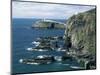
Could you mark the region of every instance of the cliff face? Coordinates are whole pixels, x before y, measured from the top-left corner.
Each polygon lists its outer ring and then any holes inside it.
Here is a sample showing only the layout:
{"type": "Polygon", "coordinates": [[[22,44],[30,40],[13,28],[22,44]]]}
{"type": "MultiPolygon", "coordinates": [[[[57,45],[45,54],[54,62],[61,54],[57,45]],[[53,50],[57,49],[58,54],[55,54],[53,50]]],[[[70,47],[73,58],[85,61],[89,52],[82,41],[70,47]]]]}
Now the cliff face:
{"type": "Polygon", "coordinates": [[[72,47],[73,47],[78,50],[82,52],[83,53],[89,53],[95,55],[96,44],[95,46],[96,42],[96,9],[92,9],[92,10],[82,13],[76,14],[78,15],[73,15],[73,16],[69,18],[66,24],[67,24],[65,32],[65,42],[67,45],[69,41],[68,38],[70,38],[71,46],[72,47]]]}

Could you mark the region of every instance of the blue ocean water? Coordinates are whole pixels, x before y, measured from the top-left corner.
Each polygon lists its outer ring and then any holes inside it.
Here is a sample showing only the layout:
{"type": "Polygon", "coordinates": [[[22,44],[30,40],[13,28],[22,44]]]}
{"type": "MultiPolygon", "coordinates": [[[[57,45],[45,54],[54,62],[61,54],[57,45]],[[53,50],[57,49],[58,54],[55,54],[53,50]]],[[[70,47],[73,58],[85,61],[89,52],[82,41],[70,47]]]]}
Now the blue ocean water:
{"type": "MultiPolygon", "coordinates": [[[[66,54],[62,52],[49,51],[45,52],[35,52],[27,51],[26,49],[33,46],[32,43],[32,41],[37,40],[35,39],[39,37],[54,36],[63,36],[64,34],[64,28],[63,30],[61,29],[34,29],[30,27],[37,21],[39,20],[37,19],[13,19],[12,22],[12,73],[21,73],[40,72],[55,71],[72,70],[76,70],[71,67],[79,67],[80,65],[75,61],[69,61],[59,62],[55,62],[51,64],[45,65],[47,64],[43,65],[30,65],[19,63],[19,59],[28,58],[29,58],[39,55],[45,55],[43,54],[48,55],[58,55],[60,56],[66,54]]],[[[56,21],[66,22],[66,20],[58,20],[56,21]]]]}

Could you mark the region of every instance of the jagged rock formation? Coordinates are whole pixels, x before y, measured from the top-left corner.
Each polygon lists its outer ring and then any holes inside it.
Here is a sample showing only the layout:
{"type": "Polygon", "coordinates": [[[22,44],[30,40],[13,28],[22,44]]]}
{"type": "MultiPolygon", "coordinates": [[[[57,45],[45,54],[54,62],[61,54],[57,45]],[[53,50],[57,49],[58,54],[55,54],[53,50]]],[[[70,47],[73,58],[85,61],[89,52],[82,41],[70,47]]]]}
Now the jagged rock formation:
{"type": "Polygon", "coordinates": [[[64,36],[65,40],[65,44],[68,49],[69,47],[69,50],[74,50],[75,53],[76,51],[76,56],[79,61],[82,60],[80,61],[84,62],[84,64],[86,67],[86,69],[95,69],[96,67],[96,9],[93,9],[82,13],[80,13],[76,15],[74,15],[67,20],[65,34],[64,36]],[[92,62],[92,63],[89,62],[93,61],[92,62]],[[89,63],[86,63],[87,62],[89,63]],[[93,63],[95,64],[92,64],[93,63]]]}
{"type": "Polygon", "coordinates": [[[92,10],[82,13],[80,13],[76,15],[74,15],[68,19],[67,24],[67,25],[65,33],[65,38],[67,44],[67,41],[68,43],[67,38],[70,38],[71,43],[73,47],[83,52],[84,53],[90,53],[94,55],[95,54],[96,44],[96,9],[92,9],[92,10]]]}

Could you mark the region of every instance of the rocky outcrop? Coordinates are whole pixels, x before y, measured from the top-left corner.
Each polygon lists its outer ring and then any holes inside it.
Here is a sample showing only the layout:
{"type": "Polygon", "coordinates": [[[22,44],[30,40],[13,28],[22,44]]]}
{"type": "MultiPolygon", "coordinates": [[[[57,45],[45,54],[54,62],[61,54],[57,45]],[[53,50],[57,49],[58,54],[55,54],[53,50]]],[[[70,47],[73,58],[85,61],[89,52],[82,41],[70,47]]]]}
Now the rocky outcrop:
{"type": "Polygon", "coordinates": [[[82,13],[76,14],[78,15],[73,15],[73,16],[69,18],[66,24],[66,28],[64,37],[65,39],[65,45],[68,49],[70,52],[74,52],[75,54],[76,59],[78,60],[81,65],[83,65],[84,69],[95,69],[96,67],[96,9],[93,9],[82,13]]]}
{"type": "Polygon", "coordinates": [[[53,28],[60,29],[65,29],[65,24],[60,22],[58,22],[51,20],[41,20],[37,21],[34,25],[31,26],[34,28],[42,28],[55,29],[53,28]]]}
{"type": "Polygon", "coordinates": [[[66,47],[69,43],[69,42],[71,42],[71,47],[73,47],[77,50],[81,52],[83,54],[89,53],[90,54],[95,55],[96,49],[95,51],[96,47],[96,9],[91,9],[93,10],[90,10],[86,12],[77,14],[78,15],[74,15],[68,19],[65,33],[65,43],[67,43],[66,47]],[[70,41],[67,39],[69,39],[70,37],[70,41]]]}

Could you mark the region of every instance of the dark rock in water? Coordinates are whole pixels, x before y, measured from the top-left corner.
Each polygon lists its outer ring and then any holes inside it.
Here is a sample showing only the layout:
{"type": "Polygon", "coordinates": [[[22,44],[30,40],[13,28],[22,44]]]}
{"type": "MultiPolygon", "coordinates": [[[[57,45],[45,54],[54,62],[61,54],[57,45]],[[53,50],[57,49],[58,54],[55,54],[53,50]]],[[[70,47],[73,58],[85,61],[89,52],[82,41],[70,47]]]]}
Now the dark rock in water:
{"type": "Polygon", "coordinates": [[[77,58],[78,61],[83,68],[84,66],[84,69],[96,69],[96,57],[93,55],[86,54],[88,55],[84,54],[82,55],[78,55],[77,58]]]}
{"type": "Polygon", "coordinates": [[[49,64],[53,62],[54,60],[55,59],[51,56],[41,55],[42,56],[38,56],[34,58],[26,59],[20,59],[19,62],[25,64],[32,64],[36,65],[43,64],[49,64]]]}
{"type": "MultiPolygon", "coordinates": [[[[60,43],[64,41],[63,37],[61,36],[57,36],[53,37],[41,37],[36,39],[38,40],[31,42],[37,47],[33,48],[32,47],[33,51],[40,51],[38,50],[42,51],[49,50],[53,50],[58,48],[60,48],[58,47],[62,45],[60,43]],[[43,50],[40,50],[41,49],[43,50]]],[[[29,49],[30,51],[30,48],[29,49]]]]}
{"type": "Polygon", "coordinates": [[[66,55],[64,56],[54,56],[54,59],[57,61],[61,61],[68,60],[72,60],[74,58],[72,56],[66,55]]]}
{"type": "Polygon", "coordinates": [[[66,55],[65,57],[64,55],[62,59],[65,60],[69,60],[67,59],[72,60],[73,60],[73,57],[69,55],[66,55]]]}
{"type": "Polygon", "coordinates": [[[85,68],[88,69],[96,69],[96,60],[93,60],[89,61],[86,63],[85,64],[85,68]]]}
{"type": "Polygon", "coordinates": [[[47,50],[51,50],[53,49],[49,46],[37,46],[39,47],[35,47],[34,49],[38,49],[47,50]]]}

